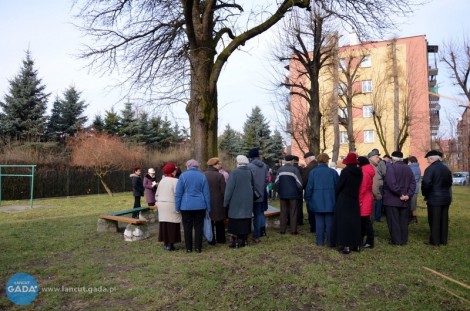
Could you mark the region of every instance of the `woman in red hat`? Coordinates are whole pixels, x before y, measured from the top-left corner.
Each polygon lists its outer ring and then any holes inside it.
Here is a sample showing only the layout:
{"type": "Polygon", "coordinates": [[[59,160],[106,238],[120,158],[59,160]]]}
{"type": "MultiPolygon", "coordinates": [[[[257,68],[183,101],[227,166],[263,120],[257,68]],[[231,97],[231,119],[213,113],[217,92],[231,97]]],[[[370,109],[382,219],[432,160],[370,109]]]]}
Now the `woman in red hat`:
{"type": "Polygon", "coordinates": [[[344,254],[349,254],[353,250],[359,250],[362,244],[361,227],[361,220],[359,202],[359,189],[363,178],[362,171],[358,166],[359,162],[356,153],[350,152],[343,161],[346,166],[341,172],[339,180],[336,189],[336,205],[334,219],[334,236],[333,240],[336,241],[336,245],[341,247],[339,251],[344,254]]]}
{"type": "Polygon", "coordinates": [[[159,224],[159,232],[158,239],[160,242],[164,242],[164,250],[171,251],[175,250],[174,244],[181,242],[181,231],[180,227],[181,219],[182,218],[180,213],[175,210],[175,192],[178,179],[175,177],[177,169],[174,163],[168,162],[162,169],[164,175],[158,186],[155,196],[156,204],[158,208],[159,224]]]}

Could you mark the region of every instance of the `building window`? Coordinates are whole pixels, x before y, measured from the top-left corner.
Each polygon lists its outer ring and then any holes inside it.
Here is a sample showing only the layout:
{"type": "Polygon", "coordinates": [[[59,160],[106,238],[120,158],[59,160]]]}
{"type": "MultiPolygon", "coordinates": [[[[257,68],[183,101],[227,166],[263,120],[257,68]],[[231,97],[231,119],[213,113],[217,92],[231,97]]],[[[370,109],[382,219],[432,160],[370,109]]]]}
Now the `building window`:
{"type": "Polygon", "coordinates": [[[364,136],[364,143],[374,143],[374,131],[372,130],[366,130],[363,132],[364,136]]]}
{"type": "Polygon", "coordinates": [[[366,80],[362,81],[362,93],[368,93],[372,92],[372,80],[366,80]]]}
{"type": "Polygon", "coordinates": [[[361,62],[360,67],[371,67],[371,59],[370,55],[366,56],[365,56],[361,62]]]}
{"type": "Polygon", "coordinates": [[[347,133],[346,131],[340,131],[340,144],[348,144],[348,140],[347,133]]]}
{"type": "Polygon", "coordinates": [[[363,117],[366,118],[371,118],[373,115],[373,106],[371,105],[364,105],[363,108],[363,117]]]}

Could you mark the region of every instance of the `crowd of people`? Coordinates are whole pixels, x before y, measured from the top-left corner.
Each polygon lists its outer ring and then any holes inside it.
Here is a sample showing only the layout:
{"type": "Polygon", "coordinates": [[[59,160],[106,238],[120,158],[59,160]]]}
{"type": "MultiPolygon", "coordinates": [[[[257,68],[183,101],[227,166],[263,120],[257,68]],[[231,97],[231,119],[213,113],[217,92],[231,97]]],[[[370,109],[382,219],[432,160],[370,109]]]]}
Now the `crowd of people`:
{"type": "MultiPolygon", "coordinates": [[[[340,171],[325,152],[316,156],[311,152],[304,153],[305,167],[300,167],[298,156],[286,155],[282,166],[278,163],[271,168],[261,160],[258,148],[252,148],[246,155],[238,155],[236,159],[237,167],[229,173],[225,171],[219,158],[209,158],[205,172],[199,171],[199,162],[193,159],[186,162],[186,169],[182,174],[174,163],[168,162],[162,167],[163,178],[157,183],[154,169],[150,168],[142,181],[140,168],[135,168],[131,175],[135,207],[140,207],[140,197],[145,195],[148,206],[158,206],[159,226],[158,239],[167,251],[175,250],[175,244],[181,242],[180,223],[183,227],[185,251],[198,253],[202,252],[205,215],[209,214],[212,237],[207,243],[211,245],[226,243],[226,230],[230,235],[229,247],[235,249],[262,242],[261,238],[266,235],[266,221],[264,214],[268,207],[268,200],[279,200],[280,210],[280,219],[279,233],[297,235],[299,225],[304,225],[303,202],[306,202],[307,217],[310,231],[316,235],[316,245],[335,248],[343,254],[374,248],[374,223],[382,221],[385,216],[390,236],[390,245],[404,245],[408,243],[408,226],[417,222],[416,210],[421,178],[421,192],[427,205],[430,236],[425,243],[435,246],[446,245],[448,240],[448,212],[452,197],[451,191],[452,179],[450,170],[442,161],[442,153],[436,150],[429,151],[425,156],[429,164],[422,175],[416,156],[404,157],[402,151],[394,151],[390,156],[384,155],[382,159],[378,149],[374,149],[365,156],[360,156],[355,152],[349,152],[342,160],[343,167],[340,171]]],[[[138,217],[138,213],[134,213],[132,217],[138,217]]]]}

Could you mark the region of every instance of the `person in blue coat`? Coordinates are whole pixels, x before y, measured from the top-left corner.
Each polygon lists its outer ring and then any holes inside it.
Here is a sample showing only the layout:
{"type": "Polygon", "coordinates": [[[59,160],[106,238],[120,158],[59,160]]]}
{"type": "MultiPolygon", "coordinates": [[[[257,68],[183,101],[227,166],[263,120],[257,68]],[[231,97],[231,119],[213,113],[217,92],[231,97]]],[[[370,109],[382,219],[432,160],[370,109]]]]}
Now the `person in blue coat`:
{"type": "Polygon", "coordinates": [[[195,252],[200,253],[202,249],[203,226],[206,209],[209,213],[211,211],[210,202],[210,194],[208,182],[206,176],[198,170],[199,164],[196,160],[192,159],[186,162],[187,170],[181,174],[176,185],[175,200],[175,210],[182,213],[182,219],[186,252],[192,252],[193,246],[193,228],[194,230],[195,252]]]}
{"type": "Polygon", "coordinates": [[[334,216],[334,212],[336,200],[336,186],[338,182],[339,176],[335,169],[329,168],[327,164],[330,158],[327,154],[322,153],[317,156],[318,165],[311,170],[308,177],[308,181],[305,190],[305,196],[308,209],[315,214],[316,242],[317,246],[323,246],[325,239],[325,231],[326,233],[326,238],[330,247],[334,246],[332,239],[332,229],[334,216]]]}

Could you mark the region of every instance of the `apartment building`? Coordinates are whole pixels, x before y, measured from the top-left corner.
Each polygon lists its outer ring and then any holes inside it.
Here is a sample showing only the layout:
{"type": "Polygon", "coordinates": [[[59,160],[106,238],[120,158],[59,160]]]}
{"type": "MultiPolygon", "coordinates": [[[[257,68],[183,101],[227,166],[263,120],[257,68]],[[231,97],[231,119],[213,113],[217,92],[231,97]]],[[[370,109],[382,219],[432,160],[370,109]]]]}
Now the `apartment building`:
{"type": "MultiPolygon", "coordinates": [[[[428,166],[423,155],[432,148],[432,140],[437,134],[439,127],[439,98],[436,84],[437,68],[437,46],[429,45],[424,35],[375,42],[369,42],[339,46],[335,60],[323,68],[320,74],[319,88],[321,123],[320,149],[331,155],[333,154],[335,132],[339,132],[339,164],[352,148],[360,155],[366,155],[374,148],[378,148],[381,154],[391,153],[399,147],[405,156],[413,155],[418,158],[422,169],[428,166]]],[[[291,153],[300,156],[309,148],[302,138],[302,126],[309,127],[306,116],[307,104],[306,99],[292,92],[289,108],[291,113],[291,126],[299,130],[293,130],[291,153]]],[[[300,65],[293,60],[289,66],[291,80],[305,79],[300,65]]]]}

